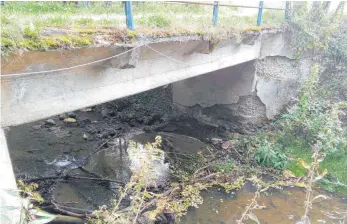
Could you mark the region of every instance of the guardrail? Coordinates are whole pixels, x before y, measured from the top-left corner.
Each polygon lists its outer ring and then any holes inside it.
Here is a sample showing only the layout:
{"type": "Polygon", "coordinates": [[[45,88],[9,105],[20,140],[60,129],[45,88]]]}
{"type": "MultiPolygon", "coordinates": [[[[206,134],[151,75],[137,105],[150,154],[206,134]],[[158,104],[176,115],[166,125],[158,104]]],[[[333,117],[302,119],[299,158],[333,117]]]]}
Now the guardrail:
{"type": "MultiPolygon", "coordinates": [[[[284,17],[287,21],[289,18],[289,14],[290,6],[289,1],[285,1],[285,8],[281,8],[265,7],[263,6],[264,2],[265,1],[261,1],[260,0],[258,8],[257,6],[252,6],[236,5],[220,3],[219,1],[214,1],[214,3],[205,2],[183,1],[165,1],[165,3],[180,4],[192,4],[205,5],[209,5],[213,6],[213,17],[212,21],[214,25],[218,25],[218,20],[219,8],[220,6],[227,7],[251,8],[256,8],[258,9],[258,13],[256,25],[260,26],[262,22],[263,9],[278,10],[283,10],[284,12],[284,17]]],[[[131,30],[135,29],[133,16],[132,9],[132,1],[125,1],[125,11],[127,28],[131,30]]]]}

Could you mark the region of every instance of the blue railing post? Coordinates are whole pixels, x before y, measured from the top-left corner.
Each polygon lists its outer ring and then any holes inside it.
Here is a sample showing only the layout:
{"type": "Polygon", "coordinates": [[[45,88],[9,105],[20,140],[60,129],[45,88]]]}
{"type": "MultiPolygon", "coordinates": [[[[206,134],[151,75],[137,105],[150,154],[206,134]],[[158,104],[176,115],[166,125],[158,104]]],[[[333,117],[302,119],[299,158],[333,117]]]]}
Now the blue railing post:
{"type": "Polygon", "coordinates": [[[257,21],[257,26],[260,26],[262,21],[262,15],[263,5],[263,1],[260,1],[259,4],[258,14],[257,21]]]}
{"type": "Polygon", "coordinates": [[[286,1],[285,4],[285,20],[288,20],[289,18],[289,1],[286,1]]]}
{"type": "Polygon", "coordinates": [[[131,30],[134,30],[133,16],[132,11],[132,1],[125,1],[125,10],[126,20],[127,28],[131,30]]]}
{"type": "Polygon", "coordinates": [[[219,8],[219,1],[215,1],[215,3],[213,9],[213,24],[216,25],[218,24],[218,20],[219,8]]]}

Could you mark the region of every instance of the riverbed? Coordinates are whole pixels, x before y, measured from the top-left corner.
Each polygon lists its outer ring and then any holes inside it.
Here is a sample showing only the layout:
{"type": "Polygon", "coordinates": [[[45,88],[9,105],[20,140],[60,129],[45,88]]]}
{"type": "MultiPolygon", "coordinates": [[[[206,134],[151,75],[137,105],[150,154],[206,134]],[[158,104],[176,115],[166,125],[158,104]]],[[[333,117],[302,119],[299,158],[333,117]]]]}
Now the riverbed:
{"type": "MultiPolygon", "coordinates": [[[[157,102],[150,97],[146,105],[153,105],[149,108],[144,108],[138,103],[130,102],[131,108],[121,102],[115,105],[104,105],[64,114],[40,121],[11,128],[7,130],[7,137],[12,161],[17,179],[36,180],[40,185],[40,192],[46,200],[52,200],[61,205],[80,212],[91,212],[103,205],[110,205],[110,200],[116,197],[119,188],[128,182],[131,176],[131,160],[127,151],[130,140],[143,144],[154,141],[155,137],[159,135],[165,139],[166,146],[165,153],[169,155],[167,159],[160,162],[163,166],[171,161],[182,155],[186,158],[192,158],[196,155],[204,154],[206,158],[213,155],[216,149],[211,138],[221,144],[223,137],[217,128],[207,127],[186,117],[172,116],[170,106],[163,101],[160,103],[167,106],[152,112],[157,102]]],[[[242,189],[227,193],[220,189],[214,188],[200,192],[205,202],[197,208],[190,208],[187,214],[181,219],[181,223],[203,224],[212,223],[237,223],[247,206],[254,196],[255,188],[248,182],[242,189]]],[[[303,214],[305,193],[304,189],[287,187],[282,190],[271,190],[261,194],[258,203],[264,208],[253,211],[260,223],[297,223],[303,214]]],[[[310,215],[311,223],[340,223],[340,219],[347,210],[347,199],[318,190],[314,193],[328,195],[330,199],[318,200],[314,204],[310,215]]],[[[44,209],[52,209],[48,204],[43,204],[44,209]]],[[[190,168],[194,171],[196,164],[191,163],[190,168]]],[[[164,99],[161,91],[159,98],[164,99]]],[[[249,219],[246,223],[252,223],[249,219]]]]}

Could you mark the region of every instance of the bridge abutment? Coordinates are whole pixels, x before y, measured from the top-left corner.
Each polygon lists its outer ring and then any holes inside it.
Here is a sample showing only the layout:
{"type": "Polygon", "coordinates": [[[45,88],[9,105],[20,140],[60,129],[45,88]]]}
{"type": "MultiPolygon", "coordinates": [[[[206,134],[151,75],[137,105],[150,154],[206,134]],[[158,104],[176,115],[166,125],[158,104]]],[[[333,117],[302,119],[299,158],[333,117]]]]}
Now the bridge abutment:
{"type": "Polygon", "coordinates": [[[17,190],[16,182],[13,170],[5,135],[3,129],[0,129],[0,155],[1,153],[0,160],[0,192],[1,190],[0,197],[1,197],[0,204],[0,220],[2,224],[19,224],[21,219],[21,213],[22,207],[21,200],[18,189],[17,190]]]}

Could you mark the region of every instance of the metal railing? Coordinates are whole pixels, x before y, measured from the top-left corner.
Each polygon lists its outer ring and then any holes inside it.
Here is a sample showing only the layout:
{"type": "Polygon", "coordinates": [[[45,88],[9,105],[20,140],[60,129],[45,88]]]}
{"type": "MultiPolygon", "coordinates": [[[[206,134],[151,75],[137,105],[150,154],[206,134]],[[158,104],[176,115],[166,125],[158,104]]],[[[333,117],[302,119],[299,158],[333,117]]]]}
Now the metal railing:
{"type": "MultiPolygon", "coordinates": [[[[165,3],[180,4],[192,4],[205,5],[209,5],[213,6],[213,17],[212,21],[214,25],[218,25],[219,7],[221,6],[226,7],[247,8],[257,8],[258,12],[256,24],[257,26],[261,26],[263,14],[263,9],[276,10],[283,10],[284,12],[284,17],[287,21],[289,18],[289,11],[290,6],[289,1],[285,1],[285,8],[264,7],[264,1],[260,1],[258,6],[254,6],[236,5],[221,3],[219,1],[215,1],[212,3],[206,2],[184,1],[165,1],[165,3]]],[[[132,1],[125,1],[125,11],[127,28],[131,30],[135,29],[133,16],[132,9],[132,1]]]]}

